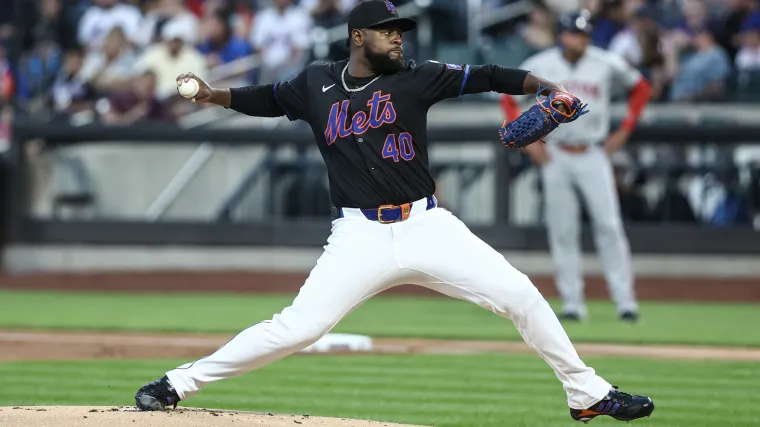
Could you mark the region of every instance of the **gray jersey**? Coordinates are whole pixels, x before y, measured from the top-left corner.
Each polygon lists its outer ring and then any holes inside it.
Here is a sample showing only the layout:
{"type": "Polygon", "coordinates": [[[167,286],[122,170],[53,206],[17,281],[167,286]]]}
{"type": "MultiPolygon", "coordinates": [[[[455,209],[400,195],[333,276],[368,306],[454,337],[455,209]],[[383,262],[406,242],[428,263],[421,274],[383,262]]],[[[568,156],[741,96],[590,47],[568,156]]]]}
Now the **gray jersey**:
{"type": "Polygon", "coordinates": [[[550,81],[561,84],[571,93],[589,105],[589,113],[574,122],[562,125],[545,138],[548,144],[560,142],[570,144],[593,144],[603,141],[610,131],[610,105],[613,92],[621,88],[630,89],[642,78],[641,74],[618,55],[590,45],[581,59],[575,64],[569,63],[563,56],[560,48],[551,48],[534,55],[526,60],[520,67],[550,81]]]}

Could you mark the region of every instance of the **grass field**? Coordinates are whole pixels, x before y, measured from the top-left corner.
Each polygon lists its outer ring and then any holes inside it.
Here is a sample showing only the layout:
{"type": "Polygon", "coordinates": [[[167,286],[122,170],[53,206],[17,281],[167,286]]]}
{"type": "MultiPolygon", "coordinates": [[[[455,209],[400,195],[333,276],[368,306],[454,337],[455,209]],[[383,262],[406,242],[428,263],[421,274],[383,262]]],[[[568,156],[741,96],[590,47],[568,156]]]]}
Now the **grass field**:
{"type": "MultiPolygon", "coordinates": [[[[19,328],[188,332],[210,332],[235,333],[261,320],[268,319],[291,303],[293,295],[247,295],[187,294],[121,294],[26,292],[0,291],[0,328],[19,328]]],[[[760,304],[680,303],[642,303],[642,322],[636,325],[621,324],[617,319],[613,306],[607,302],[590,302],[590,322],[566,325],[568,333],[575,342],[652,343],[718,345],[760,347],[760,328],[749,327],[760,320],[760,304]]],[[[407,337],[497,340],[521,340],[511,322],[470,303],[449,298],[419,298],[378,296],[370,300],[340,322],[334,331],[363,334],[379,337],[407,337]]]]}
{"type": "MultiPolygon", "coordinates": [[[[188,406],[371,419],[440,426],[580,426],[569,418],[563,389],[547,365],[536,355],[481,354],[473,355],[293,356],[241,377],[212,384],[188,402],[188,406]]],[[[62,293],[0,292],[0,328],[16,328],[202,332],[233,333],[271,315],[291,303],[292,295],[135,295],[62,293]]],[[[588,357],[585,361],[620,389],[653,396],[657,408],[652,418],[630,424],[654,427],[759,426],[760,416],[755,400],[759,393],[760,363],[588,357]]],[[[0,405],[132,405],[135,389],[187,360],[110,360],[89,361],[0,363],[0,405]]],[[[591,322],[566,327],[574,342],[665,343],[760,346],[760,329],[752,327],[760,318],[760,304],[683,304],[643,303],[643,322],[635,326],[618,322],[609,303],[591,303],[591,322]]],[[[375,297],[342,321],[334,331],[368,334],[372,336],[520,340],[510,322],[471,304],[446,298],[375,297]]],[[[589,425],[622,425],[614,420],[597,419],[589,425]]]]}
{"type": "MultiPolygon", "coordinates": [[[[358,418],[442,426],[504,427],[533,426],[580,426],[569,418],[561,385],[542,360],[528,355],[427,356],[396,356],[338,357],[332,356],[292,357],[243,376],[210,385],[186,404],[201,407],[358,418]]],[[[708,427],[751,426],[760,423],[756,402],[760,365],[743,363],[693,362],[592,358],[588,360],[603,375],[622,388],[651,395],[657,404],[653,417],[631,424],[652,427],[708,427]]],[[[133,405],[132,396],[139,386],[184,361],[176,360],[146,361],[121,361],[36,363],[29,362],[0,364],[0,405],[133,405]]],[[[589,425],[614,425],[616,421],[599,419],[589,425]]]]}

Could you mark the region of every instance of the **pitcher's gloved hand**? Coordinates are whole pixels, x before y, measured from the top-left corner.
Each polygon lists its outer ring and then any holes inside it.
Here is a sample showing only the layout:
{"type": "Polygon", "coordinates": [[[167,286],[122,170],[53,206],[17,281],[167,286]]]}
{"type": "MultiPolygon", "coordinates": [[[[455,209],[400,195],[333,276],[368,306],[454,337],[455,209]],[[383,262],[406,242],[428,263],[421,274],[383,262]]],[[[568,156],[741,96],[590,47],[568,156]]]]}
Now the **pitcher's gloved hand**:
{"type": "Polygon", "coordinates": [[[536,98],[536,104],[522,114],[516,119],[509,123],[505,121],[499,130],[499,134],[502,144],[510,148],[522,148],[542,139],[561,124],[571,122],[588,112],[587,105],[582,103],[579,98],[567,92],[554,91],[547,97],[540,99],[540,94],[543,89],[539,86],[536,98]]]}

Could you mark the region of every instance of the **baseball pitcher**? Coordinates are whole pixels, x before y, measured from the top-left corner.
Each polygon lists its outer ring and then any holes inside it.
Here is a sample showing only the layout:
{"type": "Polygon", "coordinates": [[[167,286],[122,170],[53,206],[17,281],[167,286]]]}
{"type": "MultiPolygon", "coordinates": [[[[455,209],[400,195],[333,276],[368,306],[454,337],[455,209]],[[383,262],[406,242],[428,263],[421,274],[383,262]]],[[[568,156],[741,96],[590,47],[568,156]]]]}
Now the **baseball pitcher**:
{"type": "Polygon", "coordinates": [[[349,59],[311,65],[293,79],[274,84],[227,89],[213,88],[191,73],[178,76],[178,84],[195,79],[201,88],[193,100],[221,105],[247,115],[267,117],[283,116],[308,123],[328,170],[333,211],[332,229],[323,253],[291,305],[272,317],[242,331],[213,354],[170,370],[161,378],[140,388],[135,396],[137,407],[143,410],[161,410],[193,396],[207,384],[249,372],[294,353],[314,343],[363,302],[386,289],[403,284],[423,286],[455,298],[464,299],[511,320],[525,340],[553,370],[565,389],[572,419],[584,422],[601,415],[624,421],[650,416],[654,408],[651,398],[620,392],[581,360],[554,312],[525,274],[521,273],[468,229],[464,223],[436,203],[435,183],[429,171],[426,123],[427,109],[444,99],[491,91],[542,96],[529,110],[497,132],[505,146],[525,147],[558,127],[573,122],[588,111],[575,96],[527,71],[491,65],[443,64],[431,60],[419,66],[403,59],[402,33],[416,28],[413,20],[400,17],[391,2],[373,0],[361,2],[350,12],[348,27],[349,59]]]}
{"type": "MultiPolygon", "coordinates": [[[[582,120],[564,125],[544,138],[545,144],[537,143],[524,148],[540,168],[544,192],[545,221],[547,225],[550,249],[555,266],[555,281],[563,302],[561,318],[567,320],[579,320],[588,316],[584,300],[584,284],[581,268],[579,194],[585,203],[592,221],[595,244],[602,262],[606,281],[621,320],[634,321],[638,319],[638,308],[634,293],[629,244],[623,228],[611,163],[608,156],[625,144],[650,96],[649,84],[638,71],[616,54],[589,45],[591,28],[589,13],[582,11],[565,14],[559,19],[560,42],[558,47],[548,49],[529,58],[522,64],[522,68],[555,81],[588,103],[590,111],[582,120]],[[612,93],[620,85],[629,92],[629,107],[627,116],[619,128],[610,134],[610,106],[612,93]]],[[[501,104],[508,121],[518,115],[517,102],[509,94],[502,96],[501,104]]]]}

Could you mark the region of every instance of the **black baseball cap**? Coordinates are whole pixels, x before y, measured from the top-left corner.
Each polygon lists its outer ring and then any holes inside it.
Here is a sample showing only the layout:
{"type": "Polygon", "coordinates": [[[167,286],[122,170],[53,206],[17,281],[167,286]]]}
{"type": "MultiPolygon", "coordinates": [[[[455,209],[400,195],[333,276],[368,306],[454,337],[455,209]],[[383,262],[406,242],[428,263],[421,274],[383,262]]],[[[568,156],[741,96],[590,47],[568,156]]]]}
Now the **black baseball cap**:
{"type": "Polygon", "coordinates": [[[591,34],[593,27],[591,21],[592,20],[590,12],[586,10],[581,10],[568,13],[561,16],[558,23],[559,30],[575,33],[580,33],[591,34]]]}
{"type": "Polygon", "coordinates": [[[346,40],[346,46],[350,46],[351,32],[355,29],[359,29],[370,28],[392,23],[399,26],[402,32],[410,31],[415,29],[417,25],[416,21],[410,18],[404,18],[400,17],[395,7],[391,1],[387,0],[367,0],[360,3],[351,10],[348,20],[348,37],[346,40]]]}

